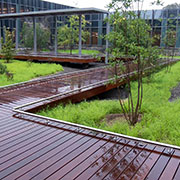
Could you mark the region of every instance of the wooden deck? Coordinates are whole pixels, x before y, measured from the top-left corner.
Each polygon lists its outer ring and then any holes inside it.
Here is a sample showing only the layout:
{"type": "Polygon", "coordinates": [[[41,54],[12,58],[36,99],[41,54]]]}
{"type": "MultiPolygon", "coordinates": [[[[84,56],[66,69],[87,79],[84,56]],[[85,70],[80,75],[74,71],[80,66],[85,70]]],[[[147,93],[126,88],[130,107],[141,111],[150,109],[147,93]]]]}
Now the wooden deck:
{"type": "Polygon", "coordinates": [[[108,90],[114,87],[110,85],[102,83],[112,76],[112,71],[105,68],[99,68],[80,72],[76,72],[65,75],[56,76],[23,84],[8,87],[0,89],[0,179],[4,180],[12,180],[16,179],[21,180],[35,179],[39,180],[46,179],[52,180],[61,179],[66,180],[77,179],[81,180],[92,179],[92,180],[99,179],[131,179],[135,180],[150,179],[154,180],[158,179],[165,180],[173,179],[180,180],[180,148],[167,145],[163,145],[156,143],[116,134],[67,123],[37,116],[30,113],[26,114],[26,110],[35,109],[33,111],[48,104],[62,101],[66,99],[74,97],[74,101],[82,99],[84,95],[89,97],[99,93],[103,90],[108,90]],[[28,104],[21,108],[22,113],[14,112],[13,108],[24,104],[28,104]],[[90,84],[96,84],[90,88],[90,84]],[[46,98],[51,96],[55,97],[48,99],[46,98]],[[35,104],[30,102],[36,101],[35,104]]]}
{"type": "MultiPolygon", "coordinates": [[[[71,55],[69,54],[60,54],[54,55],[53,53],[39,52],[37,54],[29,53],[20,52],[14,56],[15,59],[24,60],[32,61],[35,60],[41,62],[65,62],[72,63],[87,64],[95,62],[99,62],[98,61],[95,57],[89,55],[85,55],[79,56],[76,54],[71,55]]],[[[0,58],[3,58],[2,54],[1,56],[0,54],[0,58]]]]}

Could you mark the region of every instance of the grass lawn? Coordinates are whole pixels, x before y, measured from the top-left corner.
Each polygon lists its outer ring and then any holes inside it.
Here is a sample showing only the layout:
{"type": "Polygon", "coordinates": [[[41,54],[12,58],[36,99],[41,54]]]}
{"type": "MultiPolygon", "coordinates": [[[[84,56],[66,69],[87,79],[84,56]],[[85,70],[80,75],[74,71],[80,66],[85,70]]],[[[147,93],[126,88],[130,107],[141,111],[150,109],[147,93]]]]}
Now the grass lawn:
{"type": "MultiPolygon", "coordinates": [[[[167,58],[169,56],[161,55],[158,57],[163,58],[167,58]]],[[[180,59],[180,56],[175,56],[172,58],[176,59],[180,59]]],[[[171,59],[171,56],[170,57],[171,59]]]]}
{"type": "Polygon", "coordinates": [[[63,71],[63,67],[60,65],[55,64],[41,63],[30,63],[30,62],[14,60],[10,63],[4,63],[3,59],[2,61],[1,59],[0,62],[1,62],[7,66],[8,71],[14,74],[14,76],[13,80],[7,80],[7,79],[6,75],[0,75],[0,86],[2,86],[17,83],[25,81],[41,76],[50,75],[48,74],[53,74],[59,71],[63,71]]]}
{"type": "MultiPolygon", "coordinates": [[[[166,69],[162,69],[159,73],[154,74],[153,79],[151,83],[147,83],[147,79],[144,77],[144,93],[143,104],[141,112],[143,116],[141,123],[137,123],[135,127],[130,127],[127,123],[122,121],[109,125],[102,121],[106,115],[114,113],[121,113],[121,109],[119,104],[117,100],[113,100],[109,101],[106,100],[102,101],[83,102],[79,104],[70,104],[64,107],[60,105],[53,109],[47,109],[38,113],[42,115],[63,120],[84,125],[107,130],[128,135],[142,138],[157,141],[176,145],[180,146],[180,99],[173,102],[169,102],[168,100],[171,95],[170,90],[177,85],[180,81],[180,61],[172,66],[171,71],[172,72],[166,73],[166,69]]],[[[133,82],[133,92],[136,98],[136,92],[137,82],[133,82]]]]}
{"type": "MultiPolygon", "coordinates": [[[[96,55],[100,53],[99,51],[95,50],[86,50],[82,49],[82,54],[87,55],[96,55]]],[[[70,50],[58,50],[59,53],[70,53],[70,50]]],[[[72,54],[77,54],[80,52],[78,51],[80,50],[76,49],[72,51],[72,54]]]]}
{"type": "MultiPolygon", "coordinates": [[[[97,50],[88,50],[82,49],[82,54],[87,55],[96,55],[101,53],[97,50]]],[[[60,50],[59,48],[58,52],[61,53],[65,53],[70,54],[70,50],[66,49],[68,50],[60,50]]],[[[79,50],[78,49],[74,49],[73,51],[72,49],[72,54],[78,54],[79,52],[79,50]]],[[[44,50],[43,51],[47,52],[50,50],[44,50]]]]}

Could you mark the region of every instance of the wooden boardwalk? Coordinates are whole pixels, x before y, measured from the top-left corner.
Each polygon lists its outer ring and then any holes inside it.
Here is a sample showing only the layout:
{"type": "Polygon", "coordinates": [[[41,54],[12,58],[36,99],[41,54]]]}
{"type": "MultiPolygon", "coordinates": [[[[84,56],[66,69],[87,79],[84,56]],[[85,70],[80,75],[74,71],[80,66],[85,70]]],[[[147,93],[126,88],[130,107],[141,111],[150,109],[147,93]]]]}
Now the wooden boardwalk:
{"type": "MultiPolygon", "coordinates": [[[[55,55],[51,52],[39,52],[35,54],[31,53],[27,53],[21,52],[14,56],[15,59],[32,61],[35,60],[41,62],[65,62],[72,63],[87,64],[95,62],[98,62],[97,58],[94,57],[89,55],[84,55],[80,56],[76,54],[71,55],[69,54],[59,54],[55,55]]],[[[2,54],[1,56],[0,54],[0,58],[3,58],[2,54]]],[[[104,60],[104,57],[103,58],[104,60]]]]}
{"type": "Polygon", "coordinates": [[[48,179],[56,180],[61,179],[66,180],[77,179],[81,180],[92,179],[92,180],[99,179],[134,179],[132,180],[150,179],[154,180],[158,179],[165,180],[173,179],[180,180],[180,149],[169,145],[165,145],[116,134],[85,127],[41,117],[24,111],[32,109],[37,110],[39,106],[45,106],[50,103],[55,102],[74,97],[74,101],[82,99],[84,95],[89,97],[99,93],[103,90],[107,90],[114,87],[97,82],[103,82],[112,76],[112,72],[104,68],[98,69],[93,69],[80,72],[75,72],[68,75],[61,75],[34,81],[27,83],[0,89],[0,179],[4,180],[12,180],[16,179],[21,180],[35,179],[39,180],[48,179]],[[27,103],[27,105],[19,109],[22,113],[14,112],[13,108],[27,103]],[[54,97],[49,99],[46,98],[52,96],[54,97]],[[94,84],[91,89],[90,84],[94,84]],[[34,101],[38,101],[35,103],[30,103],[34,101]]]}

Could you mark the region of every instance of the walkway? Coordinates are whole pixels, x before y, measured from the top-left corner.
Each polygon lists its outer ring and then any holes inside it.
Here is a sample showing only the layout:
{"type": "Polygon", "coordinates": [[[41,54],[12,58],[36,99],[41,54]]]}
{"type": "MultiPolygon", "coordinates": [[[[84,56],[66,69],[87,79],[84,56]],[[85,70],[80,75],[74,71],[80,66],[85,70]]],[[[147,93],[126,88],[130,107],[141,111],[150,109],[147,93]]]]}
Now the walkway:
{"type": "Polygon", "coordinates": [[[98,179],[150,179],[154,180],[159,179],[163,180],[176,179],[180,179],[180,148],[156,143],[103,131],[54,120],[53,119],[37,116],[25,111],[33,108],[37,110],[39,106],[44,106],[53,101],[53,103],[69,97],[77,99],[76,93],[80,93],[79,100],[82,99],[83,93],[90,97],[90,92],[97,93],[102,87],[106,90],[111,87],[104,82],[112,76],[112,72],[104,68],[99,68],[78,72],[74,72],[67,75],[60,75],[15,86],[11,86],[0,90],[0,179],[11,180],[15,179],[22,180],[35,179],[39,180],[46,179],[52,180],[61,179],[67,180],[76,179],[82,180],[91,179],[93,180],[98,179]],[[14,108],[26,104],[26,106],[19,108],[14,113],[14,108]],[[54,97],[48,99],[51,95],[54,97]],[[34,103],[30,102],[37,101],[34,103]],[[88,85],[95,84],[91,86],[88,85]]]}

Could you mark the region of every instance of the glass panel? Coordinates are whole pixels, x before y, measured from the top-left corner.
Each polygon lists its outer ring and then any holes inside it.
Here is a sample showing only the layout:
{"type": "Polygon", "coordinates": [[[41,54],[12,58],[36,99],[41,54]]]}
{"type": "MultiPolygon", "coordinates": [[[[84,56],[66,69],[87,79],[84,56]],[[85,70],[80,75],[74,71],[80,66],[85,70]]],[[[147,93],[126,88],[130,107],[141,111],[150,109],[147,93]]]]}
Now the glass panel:
{"type": "Polygon", "coordinates": [[[169,9],[168,12],[168,18],[173,18],[177,17],[177,9],[169,9]]]}
{"type": "Polygon", "coordinates": [[[92,20],[98,20],[98,15],[97,14],[93,14],[92,16],[92,20]]]}

